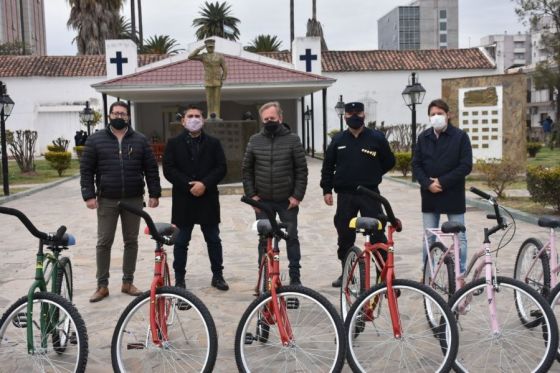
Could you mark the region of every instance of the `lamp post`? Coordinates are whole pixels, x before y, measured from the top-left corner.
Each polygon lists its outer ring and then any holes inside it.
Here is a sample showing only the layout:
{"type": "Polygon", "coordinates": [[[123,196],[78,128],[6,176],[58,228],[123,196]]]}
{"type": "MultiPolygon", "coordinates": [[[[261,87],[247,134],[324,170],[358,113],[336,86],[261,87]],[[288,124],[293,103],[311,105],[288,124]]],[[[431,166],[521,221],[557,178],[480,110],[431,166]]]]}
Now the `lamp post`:
{"type": "Polygon", "coordinates": [[[306,106],[307,110],[304,113],[304,118],[306,122],[306,129],[307,133],[306,144],[306,152],[309,153],[310,151],[310,140],[309,142],[310,134],[310,130],[309,126],[311,117],[312,115],[312,110],[308,107],[310,106],[306,106]]]}
{"type": "Polygon", "coordinates": [[[87,133],[89,137],[90,133],[90,126],[94,119],[94,113],[92,109],[91,109],[89,105],[89,101],[86,101],[86,105],[84,109],[79,114],[79,116],[81,121],[86,124],[87,128],[87,133]]]}
{"type": "Polygon", "coordinates": [[[4,196],[8,196],[9,194],[8,160],[6,138],[5,120],[9,117],[12,111],[14,105],[13,101],[7,93],[6,85],[0,81],[0,129],[1,145],[2,167],[3,188],[4,196]]]}
{"type": "MultiPolygon", "coordinates": [[[[421,104],[424,98],[426,91],[422,85],[416,80],[416,73],[412,71],[408,84],[402,93],[402,95],[406,105],[410,108],[412,113],[411,136],[411,153],[412,159],[414,156],[414,152],[416,144],[416,105],[421,104]]],[[[412,176],[412,181],[415,181],[414,174],[412,176]]]]}
{"type": "Polygon", "coordinates": [[[340,123],[340,130],[342,133],[343,129],[343,121],[342,119],[344,114],[344,110],[345,104],[343,100],[343,96],[341,95],[340,94],[339,100],[336,105],[335,108],[336,112],[339,117],[340,123]]]}

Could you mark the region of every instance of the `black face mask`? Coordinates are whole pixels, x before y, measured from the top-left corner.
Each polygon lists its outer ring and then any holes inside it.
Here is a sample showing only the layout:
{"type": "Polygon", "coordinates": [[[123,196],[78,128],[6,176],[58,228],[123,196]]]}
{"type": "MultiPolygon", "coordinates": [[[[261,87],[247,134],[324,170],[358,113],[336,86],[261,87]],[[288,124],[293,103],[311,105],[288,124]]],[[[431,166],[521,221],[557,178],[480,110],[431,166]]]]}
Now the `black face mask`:
{"type": "Polygon", "coordinates": [[[265,132],[269,133],[273,133],[276,132],[276,131],[279,126],[279,122],[277,121],[269,121],[264,123],[264,128],[265,132]]]}
{"type": "Polygon", "coordinates": [[[347,118],[346,117],[346,122],[349,127],[353,129],[358,129],[364,125],[364,119],[363,117],[359,117],[357,114],[353,114],[351,117],[347,118]]]}
{"type": "Polygon", "coordinates": [[[116,119],[111,119],[110,122],[111,127],[112,127],[117,130],[121,130],[128,126],[128,122],[121,118],[114,118],[116,119]]]}

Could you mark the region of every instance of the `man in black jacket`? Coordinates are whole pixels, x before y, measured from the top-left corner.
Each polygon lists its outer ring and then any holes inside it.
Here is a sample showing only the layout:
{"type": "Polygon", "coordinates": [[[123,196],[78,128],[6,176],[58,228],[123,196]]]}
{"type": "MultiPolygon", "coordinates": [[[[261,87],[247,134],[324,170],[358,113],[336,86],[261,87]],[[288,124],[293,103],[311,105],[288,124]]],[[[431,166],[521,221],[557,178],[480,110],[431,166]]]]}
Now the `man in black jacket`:
{"type": "MultiPolygon", "coordinates": [[[[449,221],[459,222],[464,225],[464,214],[466,210],[465,191],[465,179],[472,169],[472,148],[467,134],[449,122],[449,107],[442,99],[436,99],[429,104],[428,113],[432,127],[425,130],[419,135],[412,163],[413,173],[420,185],[421,199],[424,229],[439,227],[440,214],[447,214],[449,221]]],[[[459,234],[461,260],[460,271],[464,273],[467,257],[467,241],[465,231],[459,234]]],[[[423,264],[426,256],[425,250],[423,250],[423,264]]],[[[430,242],[435,238],[431,235],[430,242]]]]}
{"type": "MultiPolygon", "coordinates": [[[[282,123],[282,110],[278,102],[270,102],[265,104],[260,108],[259,112],[263,127],[261,131],[251,137],[247,146],[242,166],[244,194],[256,200],[260,200],[271,208],[279,216],[280,220],[288,225],[288,233],[287,252],[289,263],[290,285],[301,285],[300,274],[300,245],[297,230],[297,219],[300,203],[303,199],[306,191],[308,170],[304,151],[299,137],[291,132],[287,126],[282,123]]],[[[266,249],[265,242],[261,241],[259,245],[259,259],[266,249]]],[[[260,211],[256,211],[256,219],[265,219],[266,215],[260,211]]]]}
{"type": "Polygon", "coordinates": [[[194,225],[199,224],[206,243],[213,276],[210,284],[220,290],[226,291],[230,288],[223,277],[223,254],[221,240],[219,236],[220,211],[219,196],[217,185],[225,177],[227,170],[225,155],[221,144],[218,139],[208,135],[202,130],[204,122],[202,110],[195,106],[190,106],[183,114],[182,122],[185,129],[181,134],[169,141],[166,147],[163,159],[163,168],[164,176],[173,184],[172,197],[172,223],[181,228],[174,247],[174,260],[173,265],[175,273],[176,286],[185,288],[185,278],[188,247],[194,225]]]}
{"type": "MultiPolygon", "coordinates": [[[[379,193],[378,186],[381,182],[384,174],[395,166],[395,158],[385,137],[382,132],[365,127],[365,115],[363,103],[357,102],[345,104],[345,118],[348,129],[336,135],[328,146],[322,168],[320,185],[323,190],[324,200],[327,205],[332,206],[333,202],[332,189],[337,193],[337,209],[334,218],[334,222],[338,235],[338,246],[337,255],[343,266],[347,252],[354,245],[356,233],[348,227],[350,220],[360,212],[360,216],[375,217],[382,212],[380,203],[367,196],[357,193],[356,188],[361,185],[379,193]]],[[[333,287],[341,287],[342,275],[331,283],[333,287]]],[[[382,233],[374,240],[379,241],[385,239],[382,233]]]]}
{"type": "Polygon", "coordinates": [[[110,126],[104,130],[95,133],[88,137],[80,162],[81,184],[82,196],[88,208],[97,210],[98,223],[97,230],[98,239],[96,248],[97,278],[97,289],[89,302],[98,302],[109,295],[108,286],[111,250],[119,215],[121,219],[124,245],[122,292],[135,296],[141,293],[133,284],[138,248],[138,236],[141,217],[120,209],[117,205],[119,201],[126,202],[143,209],[144,181],[145,176],[149,194],[148,207],[157,207],[161,193],[158,165],[146,138],[129,126],[129,115],[128,104],[121,102],[114,102],[110,108],[110,126]]]}

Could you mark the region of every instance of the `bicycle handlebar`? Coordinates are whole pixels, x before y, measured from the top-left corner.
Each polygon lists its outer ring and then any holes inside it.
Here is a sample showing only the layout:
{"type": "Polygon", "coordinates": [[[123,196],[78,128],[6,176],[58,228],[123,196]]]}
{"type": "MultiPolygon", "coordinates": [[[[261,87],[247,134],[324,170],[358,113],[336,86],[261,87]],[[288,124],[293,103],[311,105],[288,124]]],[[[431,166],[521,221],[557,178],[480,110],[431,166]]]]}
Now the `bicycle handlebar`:
{"type": "Polygon", "coordinates": [[[156,241],[163,244],[170,244],[171,241],[167,238],[161,235],[158,231],[154,223],[149,214],[145,211],[125,202],[119,201],[118,204],[119,207],[132,213],[143,218],[147,225],[151,236],[156,241]]]}
{"type": "Polygon", "coordinates": [[[475,194],[487,200],[493,201],[493,197],[479,189],[475,187],[470,187],[470,191],[475,194]]]}
{"type": "Polygon", "coordinates": [[[56,244],[61,244],[62,239],[67,228],[63,225],[59,227],[54,235],[47,233],[39,231],[24,213],[16,209],[4,207],[0,207],[0,214],[12,215],[18,218],[24,225],[33,236],[43,241],[51,241],[56,244]]]}
{"type": "Polygon", "coordinates": [[[507,224],[505,220],[501,215],[500,211],[499,206],[495,198],[488,194],[475,187],[471,186],[469,189],[471,192],[489,201],[493,206],[494,210],[494,214],[488,214],[487,217],[489,219],[494,219],[497,221],[498,225],[489,229],[491,235],[499,230],[507,227],[507,224]]]}
{"type": "Polygon", "coordinates": [[[383,206],[391,224],[391,225],[395,227],[397,232],[400,232],[402,229],[402,222],[397,218],[395,216],[391,206],[388,200],[377,193],[363,186],[358,186],[357,191],[366,195],[380,202],[383,206]]]}
{"type": "Polygon", "coordinates": [[[281,230],[275,218],[275,214],[273,212],[268,206],[261,202],[248,197],[244,195],[241,197],[241,201],[245,203],[261,210],[266,214],[275,235],[285,240],[288,238],[287,234],[281,230]]]}

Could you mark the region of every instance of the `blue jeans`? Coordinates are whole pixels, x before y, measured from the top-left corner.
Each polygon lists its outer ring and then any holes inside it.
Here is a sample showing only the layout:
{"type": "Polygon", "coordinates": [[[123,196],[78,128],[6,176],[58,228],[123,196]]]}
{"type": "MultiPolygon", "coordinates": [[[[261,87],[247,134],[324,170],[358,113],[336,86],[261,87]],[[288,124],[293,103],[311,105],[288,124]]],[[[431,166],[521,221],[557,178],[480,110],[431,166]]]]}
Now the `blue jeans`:
{"type": "MultiPolygon", "coordinates": [[[[200,227],[207,245],[208,254],[211,264],[211,268],[213,275],[221,276],[223,268],[223,257],[221,241],[219,234],[220,233],[218,224],[201,224],[200,227]]],[[[194,224],[190,224],[183,226],[179,226],[180,232],[174,244],[174,254],[173,269],[174,267],[176,281],[184,281],[186,270],[188,248],[194,224]]]]}
{"type": "MultiPolygon", "coordinates": [[[[466,269],[467,259],[467,243],[466,232],[460,232],[458,235],[460,250],[460,269],[461,273],[464,273],[466,269]]],[[[423,213],[423,222],[424,234],[426,229],[431,228],[436,228],[440,227],[440,213],[423,213]]],[[[464,225],[464,214],[447,214],[448,221],[456,222],[464,225]]],[[[435,241],[435,237],[431,234],[428,238],[429,245],[435,241]]],[[[423,259],[422,263],[424,263],[426,259],[426,249],[424,246],[423,253],[423,259]]]]}

